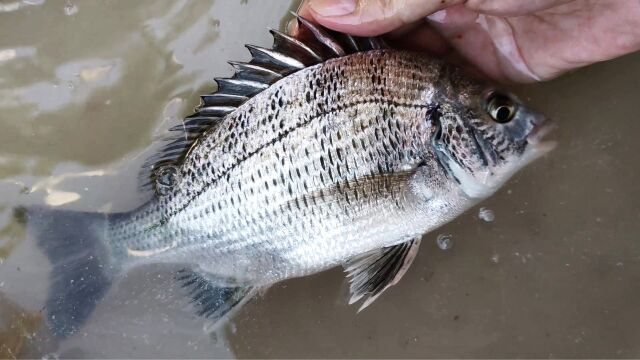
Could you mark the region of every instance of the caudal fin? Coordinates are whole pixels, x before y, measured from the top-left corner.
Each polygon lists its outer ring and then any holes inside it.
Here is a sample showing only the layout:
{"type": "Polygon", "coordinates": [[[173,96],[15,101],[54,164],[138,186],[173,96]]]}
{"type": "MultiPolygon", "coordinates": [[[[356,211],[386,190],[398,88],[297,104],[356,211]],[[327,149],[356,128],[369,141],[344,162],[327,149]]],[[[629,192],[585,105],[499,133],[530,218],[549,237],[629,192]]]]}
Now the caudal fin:
{"type": "Polygon", "coordinates": [[[55,210],[40,208],[26,209],[26,223],[27,233],[36,240],[39,246],[45,253],[53,266],[50,277],[50,287],[45,309],[48,326],[57,337],[62,338],[69,336],[81,327],[108,289],[117,270],[104,241],[104,235],[108,217],[104,214],[55,210]]]}

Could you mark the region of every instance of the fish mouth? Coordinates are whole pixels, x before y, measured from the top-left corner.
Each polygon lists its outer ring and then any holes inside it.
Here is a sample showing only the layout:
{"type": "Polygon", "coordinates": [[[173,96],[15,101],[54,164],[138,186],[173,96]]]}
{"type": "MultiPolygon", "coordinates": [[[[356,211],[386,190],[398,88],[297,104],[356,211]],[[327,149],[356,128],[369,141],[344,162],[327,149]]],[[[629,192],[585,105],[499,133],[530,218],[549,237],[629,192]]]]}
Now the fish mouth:
{"type": "Polygon", "coordinates": [[[537,149],[547,151],[552,150],[557,144],[557,142],[552,140],[547,140],[548,136],[553,130],[557,128],[556,124],[549,120],[545,119],[534,125],[534,126],[529,133],[526,138],[527,143],[537,149]]]}

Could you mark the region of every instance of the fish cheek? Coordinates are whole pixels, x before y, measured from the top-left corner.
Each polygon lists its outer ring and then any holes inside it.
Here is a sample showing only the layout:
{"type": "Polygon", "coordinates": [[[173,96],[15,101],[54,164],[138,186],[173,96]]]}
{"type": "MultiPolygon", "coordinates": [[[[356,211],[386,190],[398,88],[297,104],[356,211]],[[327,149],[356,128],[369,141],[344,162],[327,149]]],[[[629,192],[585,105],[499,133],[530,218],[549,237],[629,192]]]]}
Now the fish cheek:
{"type": "Polygon", "coordinates": [[[472,150],[469,146],[468,135],[466,130],[461,120],[455,117],[450,117],[448,121],[444,121],[441,126],[441,130],[439,135],[439,139],[436,139],[438,150],[462,167],[471,170],[469,162],[471,159],[472,150]]]}

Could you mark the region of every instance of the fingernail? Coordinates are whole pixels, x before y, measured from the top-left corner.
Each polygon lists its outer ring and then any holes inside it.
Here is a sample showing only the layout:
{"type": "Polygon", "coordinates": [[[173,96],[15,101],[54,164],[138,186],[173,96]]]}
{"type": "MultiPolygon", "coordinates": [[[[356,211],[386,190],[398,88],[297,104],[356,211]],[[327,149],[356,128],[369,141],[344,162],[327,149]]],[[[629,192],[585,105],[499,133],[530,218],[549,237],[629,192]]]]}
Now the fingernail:
{"type": "Polygon", "coordinates": [[[328,17],[341,16],[349,14],[355,11],[356,7],[357,7],[356,0],[312,0],[309,5],[312,10],[318,14],[324,17],[328,17]]]}
{"type": "Polygon", "coordinates": [[[447,11],[448,10],[444,9],[427,16],[428,19],[432,21],[440,23],[444,23],[445,20],[447,16],[447,11]]]}

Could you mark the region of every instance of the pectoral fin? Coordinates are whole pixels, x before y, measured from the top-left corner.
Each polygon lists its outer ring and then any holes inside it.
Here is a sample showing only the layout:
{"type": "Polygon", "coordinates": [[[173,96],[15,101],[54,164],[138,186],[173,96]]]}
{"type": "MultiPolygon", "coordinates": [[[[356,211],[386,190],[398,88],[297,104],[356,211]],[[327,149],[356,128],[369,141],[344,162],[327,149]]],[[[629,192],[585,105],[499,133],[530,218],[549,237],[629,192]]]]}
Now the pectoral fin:
{"type": "Polygon", "coordinates": [[[385,290],[398,282],[406,272],[416,256],[421,240],[419,237],[394,246],[377,249],[363,254],[349,260],[344,266],[344,268],[350,283],[350,295],[349,304],[352,304],[364,298],[366,298],[358,310],[358,312],[364,309],[382,294],[385,290]]]}

